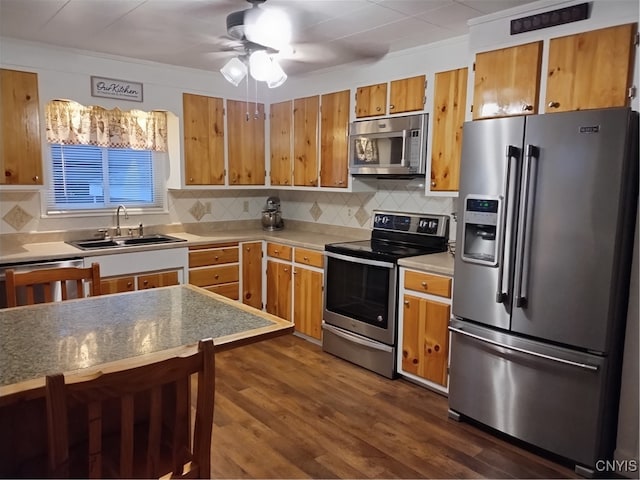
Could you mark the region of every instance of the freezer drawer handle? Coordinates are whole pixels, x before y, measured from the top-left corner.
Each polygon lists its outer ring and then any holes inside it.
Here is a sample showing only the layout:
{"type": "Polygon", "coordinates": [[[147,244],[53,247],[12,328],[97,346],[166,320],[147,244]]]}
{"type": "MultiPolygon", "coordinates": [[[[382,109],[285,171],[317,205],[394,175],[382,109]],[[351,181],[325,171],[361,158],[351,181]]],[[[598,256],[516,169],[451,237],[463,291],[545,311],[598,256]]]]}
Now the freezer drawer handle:
{"type": "Polygon", "coordinates": [[[598,371],[599,367],[595,365],[580,363],[555,357],[508,345],[488,339],[482,337],[451,326],[450,325],[449,330],[472,338],[482,342],[521,353],[541,358],[592,371],[598,371]]]}

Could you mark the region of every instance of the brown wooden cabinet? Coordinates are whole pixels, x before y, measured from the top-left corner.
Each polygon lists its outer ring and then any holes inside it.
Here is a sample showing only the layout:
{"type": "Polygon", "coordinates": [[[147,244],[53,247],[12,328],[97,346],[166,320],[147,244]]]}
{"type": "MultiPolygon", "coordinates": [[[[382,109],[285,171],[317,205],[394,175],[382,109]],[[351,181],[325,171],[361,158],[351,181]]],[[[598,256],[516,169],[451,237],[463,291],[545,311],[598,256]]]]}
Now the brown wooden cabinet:
{"type": "Polygon", "coordinates": [[[233,186],[238,185],[264,185],[266,176],[265,163],[265,121],[264,104],[258,103],[249,103],[242,101],[227,100],[228,154],[229,178],[229,184],[233,186]]]}
{"type": "Polygon", "coordinates": [[[169,271],[155,272],[136,275],[129,275],[104,278],[101,281],[101,295],[154,288],[180,284],[178,271],[174,270],[169,271]]]}
{"type": "Polygon", "coordinates": [[[189,246],[189,283],[235,300],[239,300],[239,252],[238,243],[233,242],[222,244],[209,244],[189,246]]]}
{"type": "Polygon", "coordinates": [[[356,91],[356,117],[361,118],[380,115],[385,115],[387,112],[387,83],[380,83],[378,84],[358,87],[356,91]]]}
{"type": "Polygon", "coordinates": [[[462,68],[435,73],[433,124],[431,158],[430,191],[457,191],[459,187],[460,164],[462,148],[462,134],[465,117],[468,68],[462,68]]]}
{"type": "Polygon", "coordinates": [[[0,184],[13,185],[43,185],[42,164],[40,110],[38,90],[38,79],[36,73],[26,72],[4,69],[0,69],[0,93],[1,99],[0,122],[0,166],[3,172],[0,180],[0,184]]]}
{"type": "Polygon", "coordinates": [[[293,103],[291,100],[270,105],[270,179],[271,185],[281,185],[290,186],[292,183],[292,132],[293,128],[292,123],[293,103]]]}
{"type": "Polygon", "coordinates": [[[538,113],[538,104],[542,51],[542,41],[530,43],[486,52],[478,53],[475,59],[475,72],[473,106],[473,120],[477,119],[518,115],[533,114],[538,113]]]}
{"type": "Polygon", "coordinates": [[[403,270],[403,276],[404,288],[402,292],[403,309],[402,314],[401,348],[402,353],[401,372],[411,374],[443,387],[447,387],[449,343],[448,325],[450,316],[451,289],[452,281],[450,277],[409,270],[403,270]],[[432,297],[440,297],[442,301],[436,300],[432,297]]]}
{"type": "Polygon", "coordinates": [[[318,176],[319,172],[318,157],[318,132],[319,114],[320,106],[319,101],[320,97],[318,95],[303,98],[295,99],[293,109],[294,137],[293,146],[294,156],[293,169],[294,185],[299,186],[318,186],[318,176]]]}
{"type": "Polygon", "coordinates": [[[294,298],[293,303],[294,307],[293,320],[294,318],[295,331],[316,339],[321,340],[323,307],[323,273],[321,272],[298,266],[294,266],[294,298]]]}
{"type": "Polygon", "coordinates": [[[321,95],[321,157],[320,186],[327,187],[348,188],[348,136],[350,101],[350,90],[321,95]]]}
{"type": "Polygon", "coordinates": [[[632,79],[633,54],[635,53],[634,40],[637,24],[633,23],[551,39],[549,45],[549,58],[545,104],[547,112],[558,112],[599,108],[627,106],[629,101],[628,92],[632,79]]]}
{"type": "Polygon", "coordinates": [[[219,98],[183,93],[184,152],[185,185],[225,185],[224,153],[224,112],[223,99],[219,98]]]}
{"type": "Polygon", "coordinates": [[[418,76],[395,80],[390,83],[390,90],[389,113],[402,113],[423,110],[426,99],[426,75],[420,75],[418,76]]]}
{"type": "Polygon", "coordinates": [[[293,316],[294,320],[295,331],[310,337],[320,340],[322,335],[322,326],[324,286],[323,282],[324,276],[324,257],[323,252],[296,247],[294,253],[294,312],[293,316]]]}
{"type": "Polygon", "coordinates": [[[382,83],[359,87],[356,92],[356,117],[359,118],[399,113],[403,113],[423,110],[426,97],[425,93],[426,85],[426,75],[420,75],[413,77],[405,78],[391,81],[390,84],[382,83]],[[387,94],[389,84],[389,103],[387,109],[387,94]]]}
{"type": "Polygon", "coordinates": [[[266,311],[269,313],[290,321],[292,313],[292,267],[290,263],[285,263],[272,260],[267,260],[267,288],[266,311]]]}
{"type": "Polygon", "coordinates": [[[255,242],[248,242],[241,244],[242,266],[242,302],[255,308],[259,309],[263,308],[262,297],[262,242],[259,241],[255,242]]]}

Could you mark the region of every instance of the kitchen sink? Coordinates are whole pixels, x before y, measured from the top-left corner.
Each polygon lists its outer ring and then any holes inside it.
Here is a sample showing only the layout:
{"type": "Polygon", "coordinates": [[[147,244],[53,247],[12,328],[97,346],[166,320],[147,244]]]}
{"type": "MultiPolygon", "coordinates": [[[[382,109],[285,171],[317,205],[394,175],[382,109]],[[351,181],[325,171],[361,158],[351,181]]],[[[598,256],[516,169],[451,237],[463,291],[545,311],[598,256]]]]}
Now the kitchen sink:
{"type": "Polygon", "coordinates": [[[186,240],[162,234],[155,234],[138,237],[127,237],[111,239],[90,239],[69,241],[65,242],[83,250],[89,250],[107,248],[115,248],[140,245],[148,245],[181,242],[186,241],[186,240]]]}

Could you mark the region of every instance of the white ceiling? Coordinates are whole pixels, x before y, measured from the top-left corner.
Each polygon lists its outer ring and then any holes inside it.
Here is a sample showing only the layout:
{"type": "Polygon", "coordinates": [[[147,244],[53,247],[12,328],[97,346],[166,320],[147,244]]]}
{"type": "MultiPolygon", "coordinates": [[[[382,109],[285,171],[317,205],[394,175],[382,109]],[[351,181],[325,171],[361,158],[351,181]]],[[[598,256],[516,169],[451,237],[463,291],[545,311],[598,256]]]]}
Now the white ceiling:
{"type": "MultiPolygon", "coordinates": [[[[226,37],[226,17],[229,13],[252,7],[246,0],[0,0],[0,36],[20,39],[212,71],[220,68],[234,53],[228,51],[230,40],[226,37]]],[[[262,6],[283,8],[291,17],[294,27],[294,43],[295,53],[281,63],[289,74],[303,73],[354,61],[372,60],[386,53],[413,47],[468,33],[467,20],[531,2],[533,0],[269,0],[262,6]]]]}

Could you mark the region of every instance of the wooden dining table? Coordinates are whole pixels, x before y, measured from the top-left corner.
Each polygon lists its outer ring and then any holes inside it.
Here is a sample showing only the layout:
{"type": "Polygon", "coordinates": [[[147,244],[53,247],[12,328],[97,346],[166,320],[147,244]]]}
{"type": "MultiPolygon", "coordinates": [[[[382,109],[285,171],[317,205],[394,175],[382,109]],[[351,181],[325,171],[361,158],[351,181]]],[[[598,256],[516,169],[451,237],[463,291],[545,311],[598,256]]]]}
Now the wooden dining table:
{"type": "Polygon", "coordinates": [[[217,352],[293,332],[293,323],[192,285],[173,286],[43,304],[0,309],[0,477],[12,476],[17,465],[46,448],[46,424],[44,414],[45,375],[61,372],[66,374],[98,372],[106,368],[131,366],[151,359],[159,361],[204,338],[213,338],[217,352]]]}

